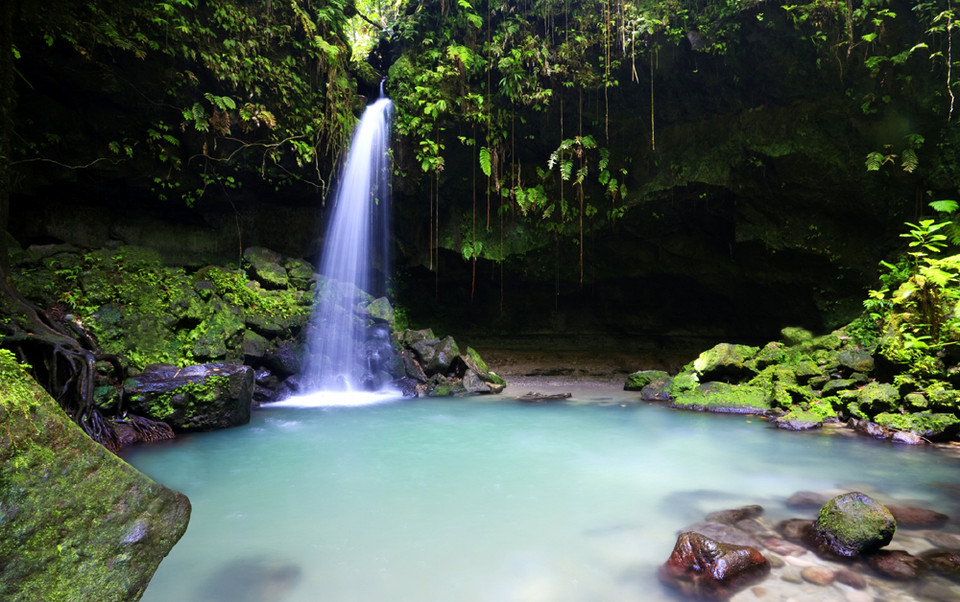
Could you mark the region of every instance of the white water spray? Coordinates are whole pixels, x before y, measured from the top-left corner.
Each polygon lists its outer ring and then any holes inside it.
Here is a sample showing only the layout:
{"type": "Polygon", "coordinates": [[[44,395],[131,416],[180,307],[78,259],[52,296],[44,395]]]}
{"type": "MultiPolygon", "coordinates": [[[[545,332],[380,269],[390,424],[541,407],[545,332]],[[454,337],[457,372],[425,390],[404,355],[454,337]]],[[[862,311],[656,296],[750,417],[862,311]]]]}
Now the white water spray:
{"type": "Polygon", "coordinates": [[[388,335],[381,330],[370,334],[364,319],[357,315],[357,310],[368,298],[367,293],[382,295],[385,289],[389,260],[387,244],[390,164],[388,154],[391,101],[383,97],[367,107],[353,135],[347,160],[342,170],[331,216],[323,243],[320,273],[324,278],[318,289],[318,304],[311,322],[312,333],[308,339],[309,350],[304,373],[307,377],[306,386],[312,390],[333,390],[344,391],[380,388],[383,384],[378,374],[378,350],[388,335]]]}

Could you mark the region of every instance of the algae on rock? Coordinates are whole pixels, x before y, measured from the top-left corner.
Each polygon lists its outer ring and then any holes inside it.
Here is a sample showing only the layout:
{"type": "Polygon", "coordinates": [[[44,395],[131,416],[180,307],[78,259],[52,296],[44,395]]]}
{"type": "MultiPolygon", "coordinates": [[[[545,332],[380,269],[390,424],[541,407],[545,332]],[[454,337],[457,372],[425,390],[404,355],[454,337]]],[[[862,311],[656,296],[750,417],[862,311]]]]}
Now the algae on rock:
{"type": "Polygon", "coordinates": [[[191,513],[188,498],[149,479],[90,439],[30,377],[9,352],[0,350],[0,420],[3,442],[0,453],[0,599],[15,601],[60,601],[89,600],[126,602],[139,599],[161,561],[184,533],[191,513]]]}

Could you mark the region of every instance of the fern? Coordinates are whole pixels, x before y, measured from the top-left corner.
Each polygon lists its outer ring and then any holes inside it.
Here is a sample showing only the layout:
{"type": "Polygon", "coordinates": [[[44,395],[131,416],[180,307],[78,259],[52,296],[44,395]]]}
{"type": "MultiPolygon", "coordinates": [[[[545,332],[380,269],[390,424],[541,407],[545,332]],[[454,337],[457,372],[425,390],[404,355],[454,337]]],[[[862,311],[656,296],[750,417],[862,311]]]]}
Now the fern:
{"type": "Polygon", "coordinates": [[[880,168],[885,161],[885,157],[880,153],[875,151],[870,153],[866,157],[865,164],[867,171],[879,171],[880,168]]]}
{"type": "Polygon", "coordinates": [[[492,171],[491,168],[491,153],[487,147],[481,147],[479,151],[479,160],[480,166],[482,171],[486,177],[490,177],[492,171]]]}
{"type": "Polygon", "coordinates": [[[901,153],[901,168],[908,173],[912,173],[915,171],[919,164],[917,155],[914,149],[908,148],[901,153]]]}

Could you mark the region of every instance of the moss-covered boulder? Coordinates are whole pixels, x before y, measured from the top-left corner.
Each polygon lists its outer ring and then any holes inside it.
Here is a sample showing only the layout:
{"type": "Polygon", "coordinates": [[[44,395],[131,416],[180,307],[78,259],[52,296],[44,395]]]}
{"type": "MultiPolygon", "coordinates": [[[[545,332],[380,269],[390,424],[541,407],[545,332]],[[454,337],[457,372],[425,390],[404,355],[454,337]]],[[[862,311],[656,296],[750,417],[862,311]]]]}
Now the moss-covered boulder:
{"type": "Polygon", "coordinates": [[[871,382],[856,391],[856,402],[859,410],[869,416],[875,416],[881,413],[894,411],[899,409],[900,405],[900,396],[898,390],[893,385],[886,383],[871,382]]]}
{"type": "Polygon", "coordinates": [[[771,408],[769,397],[762,388],[750,385],[736,385],[720,382],[708,382],[700,385],[693,389],[681,392],[675,395],[672,405],[677,408],[722,413],[757,414],[765,414],[770,412],[771,408]]]}
{"type": "Polygon", "coordinates": [[[0,350],[0,420],[3,444],[0,452],[0,599],[12,601],[60,601],[89,600],[125,602],[139,599],[161,561],[184,533],[191,513],[188,498],[147,478],[93,441],[65,415],[53,399],[48,396],[6,352],[0,350]]]}
{"type": "Polygon", "coordinates": [[[874,421],[878,424],[889,429],[912,432],[931,441],[946,441],[955,436],[960,430],[960,418],[950,413],[941,413],[922,412],[918,413],[881,413],[874,417],[874,421]]]}
{"type": "Polygon", "coordinates": [[[153,365],[139,375],[128,379],[124,386],[127,407],[134,413],[169,424],[176,431],[208,431],[242,425],[249,422],[254,388],[254,370],[248,366],[228,364],[206,364],[181,368],[170,365],[153,365]]]}
{"type": "Polygon", "coordinates": [[[670,378],[668,372],[657,370],[641,370],[629,374],[625,382],[624,387],[624,391],[641,391],[653,382],[666,382],[670,378]]]}
{"type": "Polygon", "coordinates": [[[781,429],[795,431],[803,431],[823,428],[823,418],[816,413],[797,408],[790,411],[785,415],[775,418],[773,421],[774,426],[781,429]]]}
{"type": "Polygon", "coordinates": [[[251,247],[244,250],[243,259],[249,263],[252,274],[256,280],[266,288],[277,289],[286,287],[289,283],[289,277],[287,271],[281,264],[282,260],[280,253],[261,247],[251,247]]]}
{"type": "Polygon", "coordinates": [[[835,497],[829,501],[821,508],[809,534],[820,552],[827,556],[850,558],[876,551],[889,544],[896,530],[896,520],[887,508],[863,493],[857,492],[848,492],[835,497]]]}
{"type": "Polygon", "coordinates": [[[754,347],[725,343],[721,343],[700,354],[692,365],[702,381],[718,380],[733,381],[738,381],[755,371],[746,362],[757,354],[758,349],[754,347]]]}

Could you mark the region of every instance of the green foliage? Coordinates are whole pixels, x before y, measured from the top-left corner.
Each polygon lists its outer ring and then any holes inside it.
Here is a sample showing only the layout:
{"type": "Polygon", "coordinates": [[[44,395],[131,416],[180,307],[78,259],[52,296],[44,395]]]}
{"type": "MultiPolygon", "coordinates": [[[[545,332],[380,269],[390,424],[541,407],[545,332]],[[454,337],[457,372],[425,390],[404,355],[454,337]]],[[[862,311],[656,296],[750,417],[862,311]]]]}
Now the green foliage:
{"type": "MultiPolygon", "coordinates": [[[[881,262],[886,271],[881,277],[882,289],[870,291],[868,299],[864,302],[865,314],[857,328],[863,328],[864,323],[874,325],[879,336],[882,350],[893,361],[910,366],[914,373],[935,373],[943,369],[939,353],[947,346],[956,344],[960,338],[960,314],[956,311],[960,300],[960,255],[942,256],[950,244],[948,238],[943,232],[951,226],[951,222],[922,219],[916,223],[906,222],[909,230],[900,236],[909,241],[906,258],[895,265],[881,262]]],[[[957,204],[949,200],[935,203],[934,208],[954,210],[957,204]]]]}
{"type": "Polygon", "coordinates": [[[321,167],[339,152],[355,122],[354,87],[347,77],[349,55],[345,34],[347,0],[331,0],[315,5],[292,2],[221,0],[202,2],[191,0],[78,3],[56,0],[47,3],[26,5],[17,14],[18,46],[22,60],[20,97],[13,160],[21,178],[30,176],[33,161],[52,161],[69,170],[83,168],[106,172],[134,173],[152,182],[153,191],[159,198],[183,198],[190,203],[213,191],[223,195],[247,178],[280,187],[304,181],[322,189],[321,167]],[[46,77],[45,70],[64,75],[62,85],[72,97],[84,97],[94,113],[72,116],[77,108],[68,105],[56,114],[34,109],[48,102],[34,82],[46,77]],[[84,129],[89,121],[96,121],[95,136],[84,129]]]}

